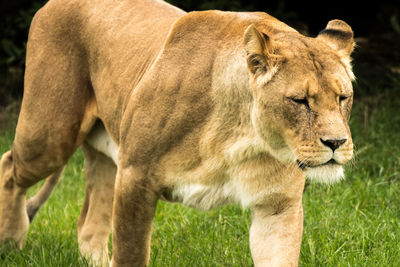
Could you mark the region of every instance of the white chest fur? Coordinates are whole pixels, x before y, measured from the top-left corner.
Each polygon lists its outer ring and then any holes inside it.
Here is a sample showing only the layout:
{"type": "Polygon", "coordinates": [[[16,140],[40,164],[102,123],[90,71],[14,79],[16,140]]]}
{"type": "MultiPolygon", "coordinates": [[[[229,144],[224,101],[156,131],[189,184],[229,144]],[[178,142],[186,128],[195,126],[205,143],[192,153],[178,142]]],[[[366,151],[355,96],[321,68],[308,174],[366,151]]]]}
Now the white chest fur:
{"type": "Polygon", "coordinates": [[[206,183],[202,184],[198,183],[177,183],[174,187],[172,194],[173,200],[180,202],[188,206],[203,210],[207,210],[227,204],[238,204],[244,207],[249,207],[261,204],[273,194],[281,192],[290,185],[292,179],[297,176],[298,169],[296,166],[284,167],[278,164],[271,167],[271,164],[265,164],[263,159],[255,159],[240,164],[227,169],[226,173],[227,175],[226,179],[222,182],[211,184],[206,183]]]}
{"type": "Polygon", "coordinates": [[[236,192],[235,187],[231,181],[227,183],[215,186],[206,185],[198,184],[185,184],[177,185],[173,191],[172,196],[174,201],[180,202],[187,206],[202,210],[209,210],[215,207],[221,206],[225,204],[230,204],[236,202],[236,192]]]}
{"type": "Polygon", "coordinates": [[[293,177],[300,170],[294,165],[286,165],[278,162],[266,153],[261,146],[262,144],[255,139],[247,137],[242,137],[227,145],[221,157],[216,156],[207,160],[193,170],[181,173],[169,173],[173,186],[172,196],[173,200],[201,210],[208,210],[226,204],[238,204],[244,207],[253,206],[259,204],[272,194],[280,191],[290,183],[290,177],[293,177]]]}

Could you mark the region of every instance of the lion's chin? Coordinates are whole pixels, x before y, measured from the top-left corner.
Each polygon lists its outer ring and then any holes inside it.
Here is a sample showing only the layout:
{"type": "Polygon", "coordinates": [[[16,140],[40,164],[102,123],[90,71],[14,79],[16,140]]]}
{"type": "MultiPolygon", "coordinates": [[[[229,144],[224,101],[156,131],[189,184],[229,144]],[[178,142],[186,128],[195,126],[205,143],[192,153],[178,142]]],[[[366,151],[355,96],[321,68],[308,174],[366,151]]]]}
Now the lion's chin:
{"type": "Polygon", "coordinates": [[[328,184],[332,184],[341,180],[344,178],[344,173],[343,166],[338,164],[328,164],[324,165],[315,167],[307,167],[305,171],[306,173],[306,177],[312,181],[328,184]]]}

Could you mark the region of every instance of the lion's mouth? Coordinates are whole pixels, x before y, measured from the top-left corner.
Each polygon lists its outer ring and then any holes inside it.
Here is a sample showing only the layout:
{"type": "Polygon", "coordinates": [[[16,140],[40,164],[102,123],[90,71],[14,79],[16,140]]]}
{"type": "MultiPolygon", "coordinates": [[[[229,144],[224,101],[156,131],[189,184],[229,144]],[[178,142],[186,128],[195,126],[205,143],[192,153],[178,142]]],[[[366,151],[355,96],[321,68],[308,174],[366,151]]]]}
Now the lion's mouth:
{"type": "Polygon", "coordinates": [[[332,158],[328,161],[324,163],[314,166],[310,165],[309,163],[298,160],[296,161],[298,166],[301,170],[305,170],[307,168],[313,168],[325,166],[330,165],[342,165],[337,162],[337,161],[332,158]]]}

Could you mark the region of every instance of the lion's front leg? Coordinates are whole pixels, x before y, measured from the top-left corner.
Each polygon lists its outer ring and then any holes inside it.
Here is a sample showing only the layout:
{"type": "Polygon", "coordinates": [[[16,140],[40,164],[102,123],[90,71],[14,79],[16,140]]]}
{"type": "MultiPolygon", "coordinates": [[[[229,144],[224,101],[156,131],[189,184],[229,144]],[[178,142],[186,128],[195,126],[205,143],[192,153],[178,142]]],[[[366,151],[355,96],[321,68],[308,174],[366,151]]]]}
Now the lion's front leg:
{"type": "Polygon", "coordinates": [[[149,260],[152,223],[154,218],[158,197],[156,191],[156,186],[149,175],[148,169],[139,167],[131,167],[125,168],[119,167],[115,186],[113,212],[113,246],[112,267],[129,266],[135,266],[139,267],[147,265],[149,260]]]}
{"type": "Polygon", "coordinates": [[[250,247],[254,263],[256,267],[267,266],[275,267],[276,266],[297,266],[299,258],[302,237],[303,221],[303,211],[301,202],[301,199],[292,205],[286,204],[282,207],[282,210],[271,212],[271,208],[259,207],[254,208],[253,213],[253,221],[250,230],[250,247]]]}

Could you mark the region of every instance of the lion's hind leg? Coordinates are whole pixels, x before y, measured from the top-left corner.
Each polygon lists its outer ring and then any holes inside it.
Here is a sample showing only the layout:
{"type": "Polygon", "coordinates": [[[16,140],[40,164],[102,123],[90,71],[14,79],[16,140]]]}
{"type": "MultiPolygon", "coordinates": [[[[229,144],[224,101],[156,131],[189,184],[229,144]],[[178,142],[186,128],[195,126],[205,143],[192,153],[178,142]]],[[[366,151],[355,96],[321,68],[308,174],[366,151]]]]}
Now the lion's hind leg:
{"type": "Polygon", "coordinates": [[[11,151],[7,151],[1,158],[0,163],[0,238],[0,245],[8,241],[14,241],[21,250],[29,227],[29,220],[25,208],[25,200],[26,188],[16,186],[13,177],[14,170],[13,169],[13,159],[11,151]],[[14,199],[16,201],[9,201],[14,199]]]}
{"type": "Polygon", "coordinates": [[[97,151],[89,145],[85,143],[82,147],[84,153],[86,165],[86,192],[84,205],[78,223],[78,241],[81,254],[88,258],[93,264],[106,266],[109,262],[108,251],[108,239],[111,229],[112,212],[114,185],[117,168],[113,161],[102,153],[97,151]]]}
{"type": "MultiPolygon", "coordinates": [[[[63,167],[78,146],[75,136],[78,135],[79,128],[75,130],[75,126],[66,124],[60,125],[58,130],[51,121],[42,120],[40,124],[32,120],[25,119],[23,115],[20,117],[12,150],[5,153],[2,157],[0,163],[0,245],[8,241],[15,242],[19,248],[22,248],[29,226],[30,221],[39,208],[47,199],[50,195],[52,190],[56,185],[61,174],[63,167]],[[34,198],[26,202],[26,193],[28,188],[48,176],[49,176],[43,187],[34,198]],[[30,128],[29,132],[21,129],[30,128]]],[[[36,112],[36,116],[40,116],[40,112],[36,112]]]]}
{"type": "Polygon", "coordinates": [[[40,208],[44,204],[51,194],[58,183],[62,173],[64,169],[64,167],[62,167],[47,178],[45,182],[38,192],[32,197],[27,201],[26,208],[29,220],[31,222],[40,208]]]}
{"type": "Polygon", "coordinates": [[[49,197],[57,184],[64,168],[61,168],[48,177],[39,191],[30,199],[26,203],[24,198],[27,188],[19,187],[15,182],[13,178],[12,152],[8,151],[2,156],[0,163],[0,177],[1,181],[0,192],[0,203],[10,203],[12,206],[3,206],[0,210],[0,217],[2,221],[0,228],[1,234],[0,239],[0,243],[3,243],[8,240],[15,241],[20,249],[23,244],[29,225],[37,212],[49,197]],[[14,203],[9,201],[13,199],[17,199],[14,203]]]}
{"type": "MultiPolygon", "coordinates": [[[[12,240],[22,247],[29,225],[26,203],[26,192],[28,188],[48,176],[60,171],[75,151],[81,145],[97,118],[97,108],[92,87],[89,80],[87,67],[81,50],[72,43],[64,43],[46,26],[51,24],[48,20],[50,16],[42,16],[43,12],[39,12],[32,21],[27,47],[26,68],[24,82],[24,94],[12,149],[3,156],[0,166],[0,244],[8,240],[12,240]]],[[[39,203],[48,196],[42,194],[43,198],[39,203]]]]}

